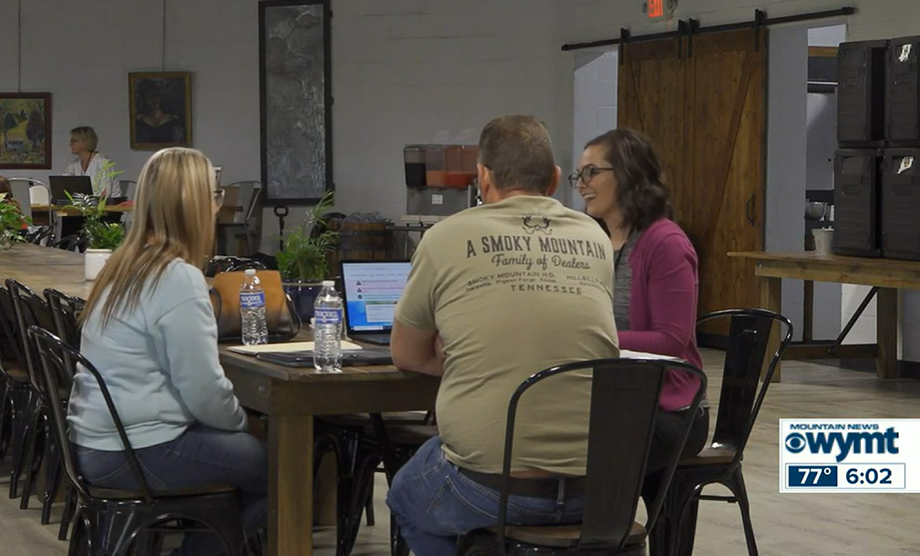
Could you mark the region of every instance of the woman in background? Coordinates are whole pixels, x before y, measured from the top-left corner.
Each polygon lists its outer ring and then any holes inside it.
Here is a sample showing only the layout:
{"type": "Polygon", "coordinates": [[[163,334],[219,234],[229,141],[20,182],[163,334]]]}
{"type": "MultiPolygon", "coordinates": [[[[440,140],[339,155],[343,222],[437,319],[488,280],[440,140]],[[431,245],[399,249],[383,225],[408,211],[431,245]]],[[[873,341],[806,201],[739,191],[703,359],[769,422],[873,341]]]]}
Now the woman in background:
{"type": "MultiPolygon", "coordinates": [[[[587,144],[575,173],[570,176],[570,181],[584,199],[587,213],[603,223],[609,234],[614,251],[615,286],[614,291],[614,313],[621,349],[673,356],[684,359],[702,370],[702,360],[696,344],[696,326],[698,295],[698,256],[683,230],[670,219],[671,206],[658,157],[648,138],[633,130],[617,129],[596,138],[587,144]]],[[[692,426],[681,456],[690,457],[699,453],[707,440],[709,424],[709,409],[706,400],[694,416],[686,415],[699,385],[699,378],[679,371],[669,371],[666,375],[659,404],[659,414],[648,463],[648,473],[664,469],[679,443],[681,430],[688,418],[692,418],[692,426]]]]}
{"type": "MultiPolygon", "coordinates": [[[[215,218],[223,199],[222,190],[217,189],[211,164],[198,150],[171,147],[154,154],[140,173],[134,222],[123,245],[111,257],[96,280],[84,310],[81,352],[98,368],[112,395],[130,441],[153,489],[179,488],[224,482],[238,486],[247,534],[251,536],[266,524],[267,458],[265,443],[248,433],[248,420],[219,362],[216,321],[202,269],[212,250],[215,218]]],[[[67,413],[81,474],[93,485],[112,488],[138,488],[125,458],[123,446],[94,377],[81,368],[76,375],[67,413]]],[[[225,554],[222,543],[214,534],[192,533],[175,554],[184,556],[225,554]]]]}
{"type": "Polygon", "coordinates": [[[111,198],[121,197],[122,193],[119,182],[110,174],[111,168],[105,169],[112,161],[97,151],[98,141],[98,136],[92,127],[83,126],[71,129],[70,147],[72,153],[79,158],[65,168],[64,175],[89,176],[92,182],[94,194],[111,198]]]}

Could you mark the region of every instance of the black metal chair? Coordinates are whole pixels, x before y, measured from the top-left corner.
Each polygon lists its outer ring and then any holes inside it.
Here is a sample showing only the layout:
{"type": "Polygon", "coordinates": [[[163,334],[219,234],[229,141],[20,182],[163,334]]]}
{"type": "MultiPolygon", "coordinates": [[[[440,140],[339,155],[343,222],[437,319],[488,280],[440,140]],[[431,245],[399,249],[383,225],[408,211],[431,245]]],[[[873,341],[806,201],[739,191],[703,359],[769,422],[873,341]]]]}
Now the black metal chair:
{"type": "MultiPolygon", "coordinates": [[[[509,404],[504,445],[504,457],[497,526],[487,531],[477,531],[462,538],[457,553],[466,556],[483,556],[496,554],[567,555],[582,553],[637,556],[645,554],[647,532],[655,525],[681,450],[677,448],[663,473],[662,487],[649,508],[645,526],[635,521],[652,440],[664,375],[669,370],[679,370],[699,376],[700,384],[687,415],[692,416],[698,408],[706,389],[706,378],[702,371],[685,362],[656,359],[608,359],[574,363],[550,368],[531,376],[514,391],[509,404]],[[589,369],[593,373],[588,430],[588,439],[582,522],[576,525],[518,526],[507,523],[507,508],[516,416],[521,397],[533,386],[549,378],[589,369]]],[[[689,434],[692,418],[688,417],[683,429],[681,447],[689,434]]]]}
{"type": "MultiPolygon", "coordinates": [[[[79,350],[81,337],[80,333],[79,316],[85,305],[85,301],[51,288],[47,288],[43,292],[53,317],[57,336],[63,340],[67,345],[79,350]]],[[[48,442],[50,450],[46,453],[48,476],[43,502],[42,515],[43,520],[50,518],[50,511],[62,482],[64,470],[58,453],[53,442],[48,442]]],[[[66,484],[66,494],[58,538],[62,540],[66,540],[71,522],[76,509],[76,491],[66,484]]],[[[70,360],[65,356],[65,363],[69,369],[75,368],[70,360]]],[[[62,402],[66,408],[67,399],[65,397],[62,402]]]]}
{"type": "Polygon", "coordinates": [[[88,246],[88,240],[84,237],[74,234],[63,236],[60,240],[53,243],[52,247],[67,251],[81,252],[85,252],[88,246]]]}
{"type": "Polygon", "coordinates": [[[729,334],[716,424],[712,443],[695,457],[680,461],[666,498],[663,520],[655,534],[652,555],[688,555],[692,554],[698,504],[699,500],[713,500],[739,504],[749,556],[758,554],[750,516],[749,502],[742,474],[743,453],[776,367],[792,340],[793,326],[789,319],[773,312],[759,309],[730,309],[703,315],[698,320],[698,324],[719,319],[729,319],[729,334]],[[761,379],[773,326],[783,326],[780,343],[761,379]],[[721,484],[731,491],[731,496],[713,496],[700,494],[704,487],[711,484],[721,484]]]}
{"type": "Polygon", "coordinates": [[[237,489],[232,485],[218,484],[187,488],[153,491],[147,482],[113,400],[99,371],[75,349],[41,327],[31,326],[27,332],[38,347],[41,364],[41,395],[49,411],[54,439],[62,456],[64,468],[71,486],[77,491],[78,509],[71,541],[71,554],[104,554],[108,556],[126,556],[136,544],[149,551],[160,534],[168,532],[206,531],[218,534],[230,556],[246,556],[246,542],[237,489]],[[136,490],[101,488],[89,484],[79,472],[68,432],[63,405],[58,398],[62,392],[70,392],[74,373],[68,367],[68,359],[93,377],[98,385],[124,448],[129,467],[138,485],[136,490]],[[191,524],[202,525],[204,529],[192,528],[191,524]]]}
{"type": "Polygon", "coordinates": [[[4,460],[8,454],[15,463],[20,457],[20,451],[24,448],[23,441],[28,413],[27,409],[31,407],[33,392],[25,362],[17,335],[15,314],[10,293],[4,286],[0,284],[0,461],[4,460]]]}
{"type": "MultiPolygon", "coordinates": [[[[421,414],[409,412],[383,414],[356,414],[329,416],[317,419],[315,430],[314,455],[315,478],[319,477],[319,469],[323,456],[330,453],[335,455],[337,476],[336,511],[337,531],[336,556],[350,556],[360,529],[362,513],[366,513],[368,526],[374,525],[373,504],[373,487],[375,473],[382,470],[390,483],[398,470],[422,444],[438,432],[431,413],[421,414]]],[[[396,530],[391,519],[391,547],[393,556],[406,556],[401,545],[397,544],[396,530]]]]}
{"type": "MultiPolygon", "coordinates": [[[[29,405],[25,408],[26,416],[23,444],[23,450],[19,451],[19,457],[13,463],[13,469],[11,473],[10,493],[12,498],[19,494],[19,484],[25,474],[25,480],[21,494],[20,509],[27,509],[40,470],[50,447],[48,442],[50,433],[46,410],[38,394],[39,385],[37,348],[26,334],[29,326],[36,325],[49,329],[55,328],[53,318],[46,302],[28,287],[14,279],[7,279],[6,284],[11,299],[16,322],[17,338],[34,394],[29,405]]],[[[47,524],[50,519],[50,504],[42,517],[42,523],[47,524]]]]}

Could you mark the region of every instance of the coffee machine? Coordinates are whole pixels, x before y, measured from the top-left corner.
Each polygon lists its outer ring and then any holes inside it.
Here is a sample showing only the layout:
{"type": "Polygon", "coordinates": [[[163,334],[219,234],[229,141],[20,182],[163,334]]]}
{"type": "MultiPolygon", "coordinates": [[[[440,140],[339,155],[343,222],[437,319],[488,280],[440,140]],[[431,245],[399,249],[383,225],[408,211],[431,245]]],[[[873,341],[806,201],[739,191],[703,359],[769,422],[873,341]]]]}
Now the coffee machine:
{"type": "Polygon", "coordinates": [[[433,222],[479,204],[478,189],[475,184],[477,173],[478,146],[473,145],[409,145],[404,148],[404,158],[407,195],[406,220],[417,218],[417,222],[433,222]]]}

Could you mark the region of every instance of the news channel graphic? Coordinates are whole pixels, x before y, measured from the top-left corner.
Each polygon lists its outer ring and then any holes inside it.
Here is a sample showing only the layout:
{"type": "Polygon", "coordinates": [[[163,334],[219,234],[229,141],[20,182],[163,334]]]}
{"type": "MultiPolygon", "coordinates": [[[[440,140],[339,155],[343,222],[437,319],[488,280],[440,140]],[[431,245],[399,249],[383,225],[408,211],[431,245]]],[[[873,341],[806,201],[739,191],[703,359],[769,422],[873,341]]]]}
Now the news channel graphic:
{"type": "Polygon", "coordinates": [[[780,493],[821,493],[836,492],[859,493],[920,493],[920,419],[781,419],[779,430],[780,493]]]}

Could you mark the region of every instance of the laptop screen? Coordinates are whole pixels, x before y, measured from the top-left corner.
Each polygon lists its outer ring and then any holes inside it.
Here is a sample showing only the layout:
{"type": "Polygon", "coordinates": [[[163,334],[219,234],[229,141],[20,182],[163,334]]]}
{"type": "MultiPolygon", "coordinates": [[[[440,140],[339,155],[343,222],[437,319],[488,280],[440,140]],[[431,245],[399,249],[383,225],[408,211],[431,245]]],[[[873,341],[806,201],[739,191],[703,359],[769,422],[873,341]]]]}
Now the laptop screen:
{"type": "Polygon", "coordinates": [[[386,332],[392,329],[396,304],[404,291],[411,265],[409,262],[379,261],[369,262],[342,262],[342,280],[344,284],[348,332],[386,332]]]}

